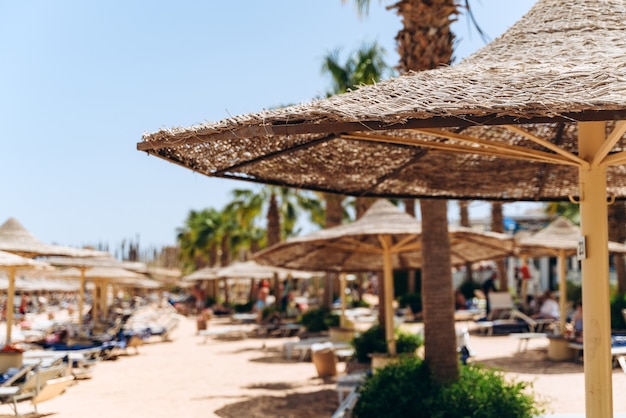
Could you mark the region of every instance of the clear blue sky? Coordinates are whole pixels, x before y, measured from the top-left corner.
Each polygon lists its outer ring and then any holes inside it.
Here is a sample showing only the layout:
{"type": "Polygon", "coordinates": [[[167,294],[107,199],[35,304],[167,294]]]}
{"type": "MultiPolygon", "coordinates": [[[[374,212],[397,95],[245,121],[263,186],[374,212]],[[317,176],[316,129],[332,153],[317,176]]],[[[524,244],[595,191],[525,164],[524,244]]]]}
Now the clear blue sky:
{"type": "MultiPolygon", "coordinates": [[[[359,19],[351,1],[238,0],[220,1],[181,0],[177,1],[66,1],[33,0],[0,2],[0,136],[0,223],[13,216],[42,241],[76,246],[107,242],[113,251],[123,239],[139,237],[142,248],[175,244],[175,228],[182,226],[189,210],[210,207],[221,208],[229,199],[232,188],[253,187],[246,183],[208,178],[135,150],[142,134],[166,127],[186,126],[285,104],[307,101],[328,91],[331,81],[320,73],[322,58],[336,47],[347,53],[359,48],[363,42],[377,41],[387,49],[387,62],[394,65],[398,62],[394,38],[401,24],[396,15],[384,8],[392,1],[373,1],[369,16],[359,19]]],[[[534,5],[534,0],[470,0],[480,26],[494,39],[534,5]]],[[[467,18],[462,15],[454,28],[459,39],[456,56],[461,59],[484,44],[476,32],[471,30],[467,18]]],[[[476,203],[471,214],[488,213],[487,203],[476,203]]],[[[520,204],[505,205],[505,212],[520,211],[520,204]]]]}

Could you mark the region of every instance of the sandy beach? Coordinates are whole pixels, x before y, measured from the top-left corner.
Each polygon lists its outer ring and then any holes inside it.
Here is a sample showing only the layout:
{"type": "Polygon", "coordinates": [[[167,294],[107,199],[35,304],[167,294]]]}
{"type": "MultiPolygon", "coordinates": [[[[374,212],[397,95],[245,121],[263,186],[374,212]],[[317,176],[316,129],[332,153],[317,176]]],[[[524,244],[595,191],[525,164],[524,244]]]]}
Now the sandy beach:
{"type": "MultiPolygon", "coordinates": [[[[172,334],[172,342],[155,341],[139,347],[139,354],[130,354],[113,361],[102,361],[96,365],[91,379],[77,381],[62,395],[38,406],[39,415],[62,418],[107,417],[230,417],[330,417],[338,405],[334,378],[319,379],[313,362],[285,359],[282,345],[293,338],[207,339],[197,335],[195,318],[181,317],[178,328],[172,334]]],[[[472,334],[470,338],[472,348],[476,353],[476,361],[505,370],[510,378],[532,382],[538,398],[546,403],[546,412],[560,417],[584,416],[584,384],[583,365],[573,362],[555,362],[546,359],[547,340],[530,340],[527,352],[517,353],[518,340],[507,336],[483,336],[472,334]]],[[[618,415],[626,414],[626,397],[620,396],[626,386],[626,375],[618,368],[613,371],[614,411],[618,415]]],[[[212,320],[209,324],[210,330],[226,326],[223,320],[212,320]]],[[[4,405],[0,407],[0,417],[13,415],[8,406],[4,405]]],[[[33,410],[28,402],[19,405],[21,414],[33,410]]],[[[339,373],[345,369],[345,363],[338,363],[339,373]]]]}

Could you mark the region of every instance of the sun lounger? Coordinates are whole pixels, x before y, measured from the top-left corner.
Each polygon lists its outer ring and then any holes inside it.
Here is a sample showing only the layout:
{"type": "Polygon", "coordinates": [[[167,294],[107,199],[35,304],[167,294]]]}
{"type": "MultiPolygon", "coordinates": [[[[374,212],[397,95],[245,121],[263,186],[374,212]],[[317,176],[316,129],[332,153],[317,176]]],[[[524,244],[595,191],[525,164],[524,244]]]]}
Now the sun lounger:
{"type": "Polygon", "coordinates": [[[357,402],[360,395],[357,391],[352,391],[340,404],[337,410],[333,413],[332,418],[347,418],[351,416],[351,413],[355,406],[357,402]]]}
{"type": "Polygon", "coordinates": [[[18,402],[30,401],[34,408],[34,412],[37,413],[37,404],[47,400],[51,399],[64,391],[68,384],[73,380],[73,376],[67,374],[67,365],[64,364],[45,368],[38,367],[27,374],[25,380],[21,383],[10,386],[0,387],[0,403],[8,405],[12,408],[16,416],[18,416],[18,402]],[[46,390],[45,389],[48,384],[52,386],[46,390]]]}
{"type": "MultiPolygon", "coordinates": [[[[622,336],[613,336],[612,339],[611,353],[613,360],[614,367],[619,363],[619,357],[626,355],[626,337],[622,336]]],[[[578,360],[582,361],[583,357],[583,349],[584,347],[582,342],[573,341],[567,346],[575,351],[574,360],[578,360]]]]}
{"type": "Polygon", "coordinates": [[[547,338],[547,333],[526,332],[528,333],[514,333],[510,334],[510,337],[516,338],[519,340],[517,350],[520,354],[527,350],[528,344],[531,339],[543,339],[547,338]]]}
{"type": "Polygon", "coordinates": [[[343,403],[344,399],[360,385],[367,378],[369,371],[364,371],[362,372],[357,372],[339,376],[337,378],[336,390],[338,394],[338,399],[340,404],[343,403]]]}
{"type": "Polygon", "coordinates": [[[231,326],[226,326],[204,330],[200,330],[197,334],[204,337],[203,344],[206,344],[209,338],[224,338],[228,339],[235,338],[247,338],[249,332],[255,329],[247,325],[235,325],[231,326]]]}
{"type": "MultiPolygon", "coordinates": [[[[299,361],[303,361],[310,357],[312,345],[320,343],[328,343],[332,344],[333,351],[336,353],[340,350],[347,350],[352,348],[349,343],[341,342],[331,342],[328,337],[321,337],[319,338],[310,338],[297,341],[290,341],[283,344],[283,349],[285,353],[285,358],[289,360],[292,358],[293,351],[297,351],[299,354],[299,361]]],[[[347,352],[340,353],[345,356],[347,352]]]]}
{"type": "Polygon", "coordinates": [[[15,368],[14,370],[10,370],[5,373],[1,377],[2,381],[0,383],[0,387],[8,387],[14,385],[22,379],[38,365],[37,361],[32,363],[28,363],[19,368],[15,368]]]}

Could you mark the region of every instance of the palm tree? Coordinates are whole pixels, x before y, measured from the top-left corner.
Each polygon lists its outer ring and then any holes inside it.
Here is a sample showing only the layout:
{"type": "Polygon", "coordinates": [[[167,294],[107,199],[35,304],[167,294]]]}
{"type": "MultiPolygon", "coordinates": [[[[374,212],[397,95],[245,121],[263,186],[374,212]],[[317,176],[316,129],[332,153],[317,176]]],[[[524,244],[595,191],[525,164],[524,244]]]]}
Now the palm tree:
{"type": "Polygon", "coordinates": [[[212,208],[199,211],[191,210],[188,215],[184,226],[177,229],[177,239],[180,249],[180,259],[182,263],[184,271],[189,272],[207,266],[211,266],[215,265],[217,261],[218,247],[217,231],[221,216],[220,212],[212,208]]]}
{"type": "MultiPolygon", "coordinates": [[[[454,324],[454,303],[447,224],[447,204],[446,200],[420,199],[420,205],[423,227],[423,248],[422,291],[424,315],[425,356],[432,366],[433,377],[441,382],[458,380],[459,367],[456,351],[456,336],[454,324]]],[[[401,72],[432,69],[452,62],[454,36],[451,30],[451,23],[460,12],[460,6],[453,0],[400,0],[388,8],[395,10],[402,20],[403,27],[396,37],[400,59],[399,68],[401,72]]],[[[370,0],[354,0],[360,12],[368,11],[370,0]]]]}
{"type": "Polygon", "coordinates": [[[336,49],[325,56],[323,62],[321,70],[323,74],[331,75],[332,85],[331,89],[327,92],[327,96],[343,93],[357,88],[362,85],[372,84],[381,80],[386,76],[392,75],[393,71],[386,63],[383,58],[386,52],[384,48],[375,42],[362,45],[361,48],[349,55],[344,63],[340,63],[340,49],[336,49]]]}
{"type": "MultiPolygon", "coordinates": [[[[460,225],[464,227],[471,227],[469,216],[469,201],[458,201],[460,220],[460,225]]],[[[467,281],[471,282],[473,281],[472,268],[472,262],[466,262],[465,265],[467,277],[466,278],[467,281]]]]}

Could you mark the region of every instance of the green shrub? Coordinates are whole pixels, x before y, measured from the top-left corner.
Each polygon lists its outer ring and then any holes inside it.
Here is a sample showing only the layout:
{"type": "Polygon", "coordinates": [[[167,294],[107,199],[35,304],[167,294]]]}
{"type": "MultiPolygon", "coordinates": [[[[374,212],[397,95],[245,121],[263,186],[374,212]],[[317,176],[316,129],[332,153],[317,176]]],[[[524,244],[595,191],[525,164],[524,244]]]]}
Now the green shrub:
{"type": "Polygon", "coordinates": [[[233,308],[236,313],[240,313],[251,312],[252,310],[253,302],[251,301],[247,303],[240,303],[234,304],[233,308]]]}
{"type": "Polygon", "coordinates": [[[305,328],[310,332],[318,332],[327,330],[331,327],[339,327],[340,319],[339,315],[334,314],[327,308],[320,308],[307,311],[302,316],[300,321],[305,328]]]}
{"type": "Polygon", "coordinates": [[[622,314],[622,310],[626,308],[626,294],[615,294],[611,296],[610,303],[611,325],[612,330],[626,330],[626,322],[622,314]]]}
{"type": "Polygon", "coordinates": [[[352,308],[366,307],[370,307],[370,306],[367,302],[362,299],[358,300],[353,300],[351,303],[352,308]]]}
{"type": "MultiPolygon", "coordinates": [[[[371,359],[369,355],[375,353],[387,353],[388,351],[383,327],[379,325],[375,325],[358,335],[353,339],[352,344],[355,349],[355,356],[358,362],[363,363],[369,363],[371,359]]],[[[412,333],[398,329],[394,331],[396,342],[396,350],[398,354],[407,353],[414,353],[417,349],[423,345],[423,337],[419,334],[412,333]]]]}
{"type": "Polygon", "coordinates": [[[582,289],[580,284],[577,284],[570,281],[566,282],[566,293],[567,301],[573,301],[573,302],[582,300],[582,289]]]}
{"type": "Polygon", "coordinates": [[[399,299],[399,307],[404,308],[410,305],[411,311],[415,314],[422,312],[422,301],[421,294],[417,293],[408,293],[403,295],[399,299]]]}
{"type": "Polygon", "coordinates": [[[531,384],[507,381],[501,372],[474,365],[461,366],[459,380],[451,383],[439,384],[434,382],[427,363],[416,357],[409,357],[390,364],[379,370],[365,381],[359,389],[360,397],[353,411],[353,416],[358,418],[381,417],[449,418],[464,417],[481,418],[504,417],[531,418],[544,412],[542,408],[527,391],[531,384]]]}
{"type": "Polygon", "coordinates": [[[477,290],[481,289],[481,287],[479,283],[472,281],[466,280],[461,283],[461,284],[458,289],[463,296],[464,296],[467,301],[471,301],[475,296],[475,290],[477,290]]]}
{"type": "Polygon", "coordinates": [[[205,305],[206,307],[210,307],[214,305],[216,303],[216,299],[212,297],[208,296],[205,299],[205,305]]]}

